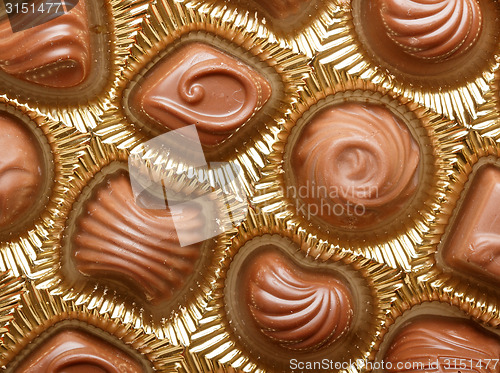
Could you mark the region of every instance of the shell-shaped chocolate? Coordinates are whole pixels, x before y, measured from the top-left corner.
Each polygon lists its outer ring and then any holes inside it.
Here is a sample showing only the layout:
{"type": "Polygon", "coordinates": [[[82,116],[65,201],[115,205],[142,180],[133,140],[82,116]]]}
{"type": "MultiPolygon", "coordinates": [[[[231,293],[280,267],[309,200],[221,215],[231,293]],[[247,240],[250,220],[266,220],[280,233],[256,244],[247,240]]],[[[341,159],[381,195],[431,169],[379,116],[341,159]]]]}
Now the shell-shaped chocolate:
{"type": "Polygon", "coordinates": [[[0,113],[0,229],[8,226],[16,221],[31,209],[39,196],[40,189],[42,182],[42,159],[38,145],[33,137],[28,130],[20,120],[14,117],[4,113],[0,113]]]}
{"type": "Polygon", "coordinates": [[[300,197],[308,206],[306,210],[334,225],[350,228],[361,228],[379,222],[398,210],[416,190],[420,154],[418,146],[407,127],[388,109],[378,105],[355,103],[346,103],[326,109],[315,116],[305,127],[293,149],[292,164],[300,197]]]}
{"type": "Polygon", "coordinates": [[[318,349],[339,339],[349,328],[353,313],[351,297],[349,289],[338,280],[327,274],[316,274],[304,271],[280,254],[271,252],[267,252],[260,255],[251,263],[246,277],[247,289],[247,299],[251,313],[261,332],[283,347],[294,350],[309,350],[318,349]]]}
{"type": "Polygon", "coordinates": [[[395,42],[407,53],[417,58],[443,60],[460,54],[469,49],[476,41],[481,30],[481,11],[476,0],[381,0],[381,15],[389,37],[395,42]]]}
{"type": "Polygon", "coordinates": [[[90,37],[85,0],[80,0],[78,4],[67,13],[37,26],[13,33],[8,19],[3,20],[0,24],[0,69],[17,78],[44,86],[58,88],[67,88],[76,86],[86,80],[90,72],[92,57],[90,37]]]}
{"type": "Polygon", "coordinates": [[[84,211],[79,218],[73,240],[73,259],[76,267],[82,274],[103,280],[112,279],[131,284],[142,289],[148,299],[155,303],[170,299],[185,283],[194,270],[196,262],[200,256],[200,244],[181,247],[178,238],[179,234],[191,238],[191,242],[202,241],[202,229],[204,225],[204,217],[201,210],[191,204],[187,207],[174,210],[166,209],[159,210],[145,209],[136,204],[128,175],[121,173],[109,178],[95,193],[94,197],[85,204],[84,211]]]}
{"type": "Polygon", "coordinates": [[[429,372],[446,373],[450,372],[491,373],[498,372],[498,366],[486,362],[500,358],[500,338],[481,330],[467,320],[441,317],[436,317],[417,320],[412,322],[398,333],[394,339],[384,359],[388,372],[396,372],[419,373],[429,372]]]}
{"type": "Polygon", "coordinates": [[[271,94],[271,88],[268,82],[256,71],[245,64],[218,50],[202,43],[191,43],[183,47],[157,64],[138,84],[131,101],[132,109],[163,127],[174,130],[189,125],[195,124],[201,141],[204,145],[214,145],[222,141],[247,122],[267,101],[271,94]]]}
{"type": "Polygon", "coordinates": [[[111,344],[89,333],[76,329],[67,329],[59,332],[35,347],[33,351],[24,359],[20,363],[15,372],[32,373],[60,373],[71,372],[76,373],[80,372],[91,373],[137,373],[144,372],[143,366],[125,352],[111,344]]]}

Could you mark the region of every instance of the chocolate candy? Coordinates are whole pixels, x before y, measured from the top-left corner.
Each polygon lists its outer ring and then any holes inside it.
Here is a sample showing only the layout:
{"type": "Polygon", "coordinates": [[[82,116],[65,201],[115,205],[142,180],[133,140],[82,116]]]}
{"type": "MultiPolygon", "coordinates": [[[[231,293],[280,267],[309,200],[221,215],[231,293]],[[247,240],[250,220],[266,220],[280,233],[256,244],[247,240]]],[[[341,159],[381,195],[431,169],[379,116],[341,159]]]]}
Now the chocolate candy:
{"type": "Polygon", "coordinates": [[[348,330],[353,312],[350,291],[340,282],[334,278],[324,275],[316,275],[300,270],[291,262],[281,255],[273,252],[265,252],[248,264],[248,269],[243,274],[243,285],[247,287],[245,299],[250,309],[251,315],[263,334],[283,347],[293,350],[313,350],[331,344],[343,335],[348,330]]]}
{"type": "Polygon", "coordinates": [[[34,351],[25,358],[15,371],[21,373],[56,372],[87,373],[98,373],[102,372],[115,373],[137,373],[144,372],[142,366],[124,351],[93,335],[81,330],[75,329],[66,329],[57,333],[41,343],[36,347],[34,351]]]}
{"type": "Polygon", "coordinates": [[[418,146],[405,124],[388,109],[378,105],[357,103],[344,103],[324,110],[314,116],[304,127],[292,151],[292,168],[295,175],[295,185],[298,190],[308,190],[303,202],[316,207],[313,211],[317,211],[320,218],[337,227],[353,229],[362,229],[375,226],[401,211],[414,194],[419,181],[418,176],[420,153],[418,146]]]}
{"type": "Polygon", "coordinates": [[[25,217],[40,198],[44,174],[44,164],[39,145],[24,123],[18,118],[4,112],[0,112],[0,152],[0,231],[6,231],[25,217]]]}
{"type": "Polygon", "coordinates": [[[204,220],[202,213],[193,206],[174,212],[163,209],[146,209],[137,204],[132,191],[128,174],[119,173],[109,177],[103,184],[97,187],[94,197],[85,204],[82,214],[76,223],[78,227],[73,238],[74,243],[71,254],[76,269],[84,275],[94,278],[128,283],[128,287],[136,289],[152,302],[157,303],[170,299],[185,283],[190,277],[200,256],[201,244],[181,247],[177,238],[178,234],[200,235],[199,241],[203,240],[200,234],[203,228],[204,220]],[[181,231],[177,231],[172,218],[173,213],[181,216],[182,221],[176,221],[181,231]]]}
{"type": "Polygon", "coordinates": [[[485,373],[498,371],[495,361],[500,355],[500,337],[483,330],[467,320],[435,316],[431,318],[425,318],[413,321],[401,329],[392,342],[389,349],[384,358],[387,372],[426,372],[433,371],[440,372],[455,371],[485,373]]]}
{"type": "Polygon", "coordinates": [[[492,283],[496,283],[500,274],[500,264],[497,252],[500,241],[500,228],[498,223],[500,216],[497,206],[497,202],[500,197],[500,169],[492,165],[487,165],[480,168],[473,178],[469,189],[448,240],[445,244],[443,251],[445,260],[449,266],[459,271],[467,273],[478,279],[484,278],[492,283]]]}

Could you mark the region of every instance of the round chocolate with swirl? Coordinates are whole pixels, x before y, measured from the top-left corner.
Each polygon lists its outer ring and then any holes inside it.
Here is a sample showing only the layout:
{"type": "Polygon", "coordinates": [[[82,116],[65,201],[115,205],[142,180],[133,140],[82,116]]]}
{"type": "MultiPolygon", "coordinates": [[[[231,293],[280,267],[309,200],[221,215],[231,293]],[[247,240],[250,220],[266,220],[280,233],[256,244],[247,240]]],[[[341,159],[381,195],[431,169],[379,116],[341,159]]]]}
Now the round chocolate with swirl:
{"type": "Polygon", "coordinates": [[[143,79],[139,81],[130,98],[129,104],[133,113],[146,122],[155,124],[160,128],[173,130],[195,124],[202,144],[210,146],[220,143],[244,125],[270,98],[271,88],[267,80],[251,67],[212,47],[202,43],[197,42],[185,45],[156,64],[143,79]]]}
{"type": "MultiPolygon", "coordinates": [[[[66,13],[48,21],[32,27],[13,32],[8,18],[0,22],[0,69],[10,75],[22,80],[46,87],[61,88],[68,88],[77,86],[86,80],[90,73],[92,56],[90,35],[87,16],[87,12],[85,0],[80,0],[76,6],[66,13]]],[[[48,8],[47,3],[41,5],[48,8]]],[[[37,6],[41,6],[35,2],[37,6]]]]}
{"type": "Polygon", "coordinates": [[[335,278],[326,274],[318,274],[303,270],[284,256],[276,251],[263,251],[251,261],[243,275],[243,281],[246,301],[255,324],[263,334],[280,346],[292,350],[302,350],[306,351],[317,350],[338,340],[349,328],[353,314],[353,309],[350,291],[345,285],[335,278]]]}
{"type": "Polygon", "coordinates": [[[492,360],[500,358],[500,337],[481,329],[468,320],[442,317],[423,318],[413,321],[402,329],[394,338],[384,358],[385,365],[388,372],[404,372],[413,373],[436,372],[440,373],[457,372],[493,373],[499,371],[495,363],[491,364],[492,360]]]}
{"type": "Polygon", "coordinates": [[[49,373],[141,373],[145,371],[141,364],[121,349],[85,331],[76,329],[68,329],[60,331],[46,340],[42,342],[24,359],[20,363],[15,371],[21,373],[38,373],[40,372],[49,373]]]}
{"type": "Polygon", "coordinates": [[[43,170],[44,170],[40,147],[34,137],[21,120],[9,114],[0,112],[0,231],[7,229],[20,220],[33,208],[40,196],[42,186],[43,170]]]}
{"type": "Polygon", "coordinates": [[[291,161],[299,203],[298,212],[306,211],[308,219],[315,215],[324,221],[337,227],[352,229],[360,229],[371,228],[402,211],[417,189],[420,154],[419,147],[406,125],[387,108],[373,104],[348,102],[325,109],[317,114],[306,124],[292,150],[291,161]]]}
{"type": "Polygon", "coordinates": [[[432,59],[437,61],[455,57],[468,50],[476,41],[481,30],[482,18],[480,8],[476,0],[381,0],[380,11],[382,19],[389,37],[408,54],[415,57],[425,59],[432,59]]]}
{"type": "Polygon", "coordinates": [[[111,176],[95,191],[94,195],[85,205],[82,213],[77,222],[77,229],[73,236],[73,245],[71,254],[76,269],[82,274],[106,283],[126,283],[129,288],[137,289],[153,304],[168,301],[177,294],[190,277],[200,256],[201,244],[197,244],[181,247],[178,237],[182,235],[191,242],[201,242],[203,238],[204,217],[201,210],[191,204],[174,210],[166,208],[160,209],[145,209],[134,197],[128,174],[121,172],[111,176]]]}

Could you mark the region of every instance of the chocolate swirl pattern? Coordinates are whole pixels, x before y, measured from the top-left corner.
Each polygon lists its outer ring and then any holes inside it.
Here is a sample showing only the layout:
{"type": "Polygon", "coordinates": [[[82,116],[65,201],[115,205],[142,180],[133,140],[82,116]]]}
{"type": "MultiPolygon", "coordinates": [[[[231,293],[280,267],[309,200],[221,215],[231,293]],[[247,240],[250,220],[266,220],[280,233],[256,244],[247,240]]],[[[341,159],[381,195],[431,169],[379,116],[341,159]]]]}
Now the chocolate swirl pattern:
{"type": "Polygon", "coordinates": [[[92,58],[90,36],[87,17],[87,12],[84,0],[80,0],[78,4],[69,12],[41,25],[18,32],[13,33],[7,19],[0,22],[0,69],[17,78],[43,86],[57,88],[68,88],[76,86],[85,81],[90,72],[92,58]]]}
{"type": "Polygon", "coordinates": [[[27,358],[22,361],[20,365],[15,371],[19,373],[105,373],[142,373],[144,370],[139,363],[129,356],[122,350],[103,340],[88,333],[78,330],[73,330],[69,329],[60,332],[50,338],[32,352],[27,358]]]}
{"type": "Polygon", "coordinates": [[[421,373],[428,372],[446,373],[460,371],[464,373],[498,373],[498,366],[485,362],[500,358],[500,341],[498,337],[481,330],[467,320],[461,319],[449,319],[442,317],[436,317],[431,319],[423,319],[413,322],[402,330],[394,339],[384,359],[389,372],[421,373]],[[454,370],[453,362],[454,358],[460,361],[454,370]],[[465,361],[466,366],[461,369],[457,367],[465,361]]]}
{"type": "Polygon", "coordinates": [[[182,48],[162,61],[139,83],[136,91],[132,98],[132,107],[142,115],[152,119],[161,126],[171,129],[177,129],[187,125],[196,124],[201,142],[206,145],[214,145],[224,140],[250,119],[269,99],[271,92],[268,82],[254,70],[231,57],[207,45],[200,43],[192,43],[182,48]]]}
{"type": "Polygon", "coordinates": [[[251,265],[246,278],[247,288],[247,300],[253,317],[263,333],[281,346],[293,350],[309,350],[318,349],[339,339],[349,328],[353,312],[350,292],[342,283],[328,275],[314,275],[297,268],[295,264],[276,253],[268,252],[259,256],[251,265]]]}
{"type": "Polygon", "coordinates": [[[40,150],[32,136],[24,126],[22,122],[16,118],[9,115],[0,113],[0,229],[6,228],[16,221],[30,210],[39,197],[42,180],[42,162],[40,156],[40,150]]]}
{"type": "Polygon", "coordinates": [[[381,15],[389,37],[395,42],[407,53],[417,58],[442,60],[459,55],[469,49],[476,41],[481,30],[482,18],[480,9],[477,0],[381,0],[381,15]]]}
{"type": "Polygon", "coordinates": [[[365,228],[378,223],[398,211],[415,192],[418,180],[419,148],[406,126],[387,109],[373,104],[345,103],[327,109],[315,116],[305,127],[298,141],[293,149],[292,162],[296,183],[303,201],[306,205],[305,210],[331,224],[348,228],[365,228]]]}
{"type": "Polygon", "coordinates": [[[76,267],[82,274],[102,279],[114,279],[142,289],[149,300],[154,303],[168,300],[182,287],[193,272],[197,261],[200,256],[200,244],[180,247],[177,234],[194,237],[192,242],[201,241],[204,218],[200,209],[193,207],[173,211],[168,209],[160,210],[143,209],[136,204],[127,174],[120,174],[112,177],[96,192],[94,198],[88,201],[83,214],[77,223],[78,227],[73,240],[73,257],[76,267]],[[176,230],[173,219],[174,215],[183,222],[176,225],[182,231],[176,230]]]}

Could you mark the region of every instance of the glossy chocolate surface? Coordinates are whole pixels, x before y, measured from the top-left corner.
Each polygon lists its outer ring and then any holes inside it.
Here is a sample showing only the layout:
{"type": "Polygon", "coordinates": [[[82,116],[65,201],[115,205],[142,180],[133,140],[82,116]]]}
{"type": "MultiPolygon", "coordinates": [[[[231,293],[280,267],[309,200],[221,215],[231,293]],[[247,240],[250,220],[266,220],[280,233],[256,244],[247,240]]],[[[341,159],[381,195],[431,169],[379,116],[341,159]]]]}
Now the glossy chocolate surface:
{"type": "Polygon", "coordinates": [[[20,219],[30,211],[40,196],[40,191],[42,183],[43,164],[39,147],[32,135],[21,120],[8,114],[0,112],[0,229],[6,228],[20,219]]]}
{"type": "Polygon", "coordinates": [[[453,84],[465,75],[474,73],[475,65],[482,64],[487,57],[481,53],[489,49],[488,33],[496,27],[495,6],[486,2],[474,0],[376,0],[366,1],[354,0],[356,28],[364,45],[379,64],[409,83],[423,85],[447,82],[453,84]]]}
{"type": "Polygon", "coordinates": [[[264,251],[251,261],[243,275],[243,283],[246,302],[256,326],[260,329],[261,333],[280,346],[292,350],[316,350],[339,339],[349,328],[353,314],[351,295],[349,289],[338,280],[330,276],[303,270],[282,254],[272,251],[264,251]]]}
{"type": "Polygon", "coordinates": [[[481,29],[481,11],[476,0],[436,0],[432,1],[410,0],[381,0],[380,13],[387,33],[394,43],[411,56],[423,59],[433,59],[437,61],[455,57],[469,49],[476,41],[481,29]]]}
{"type": "Polygon", "coordinates": [[[291,160],[298,194],[312,214],[335,226],[351,229],[369,228],[398,213],[414,194],[417,188],[420,151],[407,126],[388,109],[377,105],[352,102],[341,104],[325,109],[314,116],[304,127],[292,151],[291,160]]]}
{"type": "Polygon", "coordinates": [[[75,329],[62,330],[39,345],[21,363],[14,372],[17,373],[134,373],[141,373],[145,371],[138,362],[122,350],[103,340],[89,333],[75,329]]]}
{"type": "Polygon", "coordinates": [[[427,318],[414,321],[402,329],[395,337],[384,359],[386,366],[391,365],[387,372],[411,372],[415,373],[434,372],[439,373],[460,372],[491,373],[498,372],[498,367],[496,363],[491,364],[492,359],[498,359],[500,355],[500,338],[483,330],[467,320],[441,317],[437,317],[427,318]],[[398,367],[398,364],[408,364],[409,369],[398,367]],[[460,363],[465,365],[460,368],[460,363]]]}
{"type": "Polygon", "coordinates": [[[499,283],[500,269],[500,208],[500,168],[492,165],[482,166],[475,176],[465,198],[449,237],[444,247],[444,260],[452,267],[470,274],[484,278],[495,283],[499,283]]]}
{"type": "Polygon", "coordinates": [[[144,209],[136,204],[127,173],[119,173],[108,178],[106,182],[98,187],[92,198],[85,204],[83,212],[77,222],[77,229],[74,234],[72,255],[76,268],[83,274],[99,280],[109,280],[120,283],[125,283],[130,288],[140,291],[153,303],[169,300],[185,283],[194,270],[195,264],[200,256],[200,244],[180,247],[177,234],[190,235],[201,240],[204,217],[196,207],[179,209],[174,212],[168,209],[144,209]],[[182,222],[177,227],[181,232],[177,231],[172,218],[175,213],[182,222]]]}
{"type": "Polygon", "coordinates": [[[57,88],[67,88],[74,87],[85,81],[90,73],[92,57],[91,45],[85,0],[80,0],[76,6],[67,13],[38,26],[17,32],[13,32],[7,18],[0,22],[0,69],[6,73],[19,79],[43,86],[57,88]]]}
{"type": "Polygon", "coordinates": [[[146,122],[152,122],[164,130],[177,129],[192,124],[196,125],[202,144],[211,146],[220,143],[246,123],[270,98],[271,88],[263,76],[246,64],[208,45],[198,42],[185,45],[156,64],[144,78],[139,81],[130,99],[130,105],[133,111],[146,122]]]}

